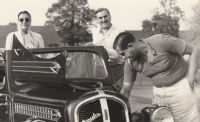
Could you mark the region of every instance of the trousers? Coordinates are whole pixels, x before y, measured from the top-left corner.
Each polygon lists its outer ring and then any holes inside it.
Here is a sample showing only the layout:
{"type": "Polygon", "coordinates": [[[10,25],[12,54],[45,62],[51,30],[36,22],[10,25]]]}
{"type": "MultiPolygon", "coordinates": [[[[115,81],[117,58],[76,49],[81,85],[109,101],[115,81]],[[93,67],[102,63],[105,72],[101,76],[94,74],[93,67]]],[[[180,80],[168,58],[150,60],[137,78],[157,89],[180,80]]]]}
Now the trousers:
{"type": "Polygon", "coordinates": [[[153,95],[152,104],[164,105],[170,107],[174,115],[175,121],[176,122],[200,122],[200,115],[198,109],[198,101],[193,90],[191,88],[188,82],[187,78],[184,78],[177,83],[171,86],[167,87],[158,88],[154,86],[153,87],[153,95]]]}
{"type": "Polygon", "coordinates": [[[124,64],[110,63],[110,65],[113,76],[115,82],[115,86],[116,86],[118,92],[120,92],[121,89],[123,84],[124,74],[124,64]]]}

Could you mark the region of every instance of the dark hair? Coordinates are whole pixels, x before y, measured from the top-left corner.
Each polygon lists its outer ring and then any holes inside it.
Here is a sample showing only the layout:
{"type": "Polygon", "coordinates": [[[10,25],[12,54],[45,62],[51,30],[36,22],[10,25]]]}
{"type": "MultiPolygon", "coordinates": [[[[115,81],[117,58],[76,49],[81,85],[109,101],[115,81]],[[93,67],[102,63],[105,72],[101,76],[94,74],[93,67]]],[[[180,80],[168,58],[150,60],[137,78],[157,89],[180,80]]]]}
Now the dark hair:
{"type": "Polygon", "coordinates": [[[113,49],[116,49],[117,47],[118,46],[120,50],[125,50],[128,46],[129,43],[135,42],[135,37],[131,34],[127,32],[123,32],[119,34],[116,38],[114,42],[113,49]]]}
{"type": "Polygon", "coordinates": [[[27,11],[22,11],[18,14],[18,18],[19,20],[19,16],[22,14],[28,14],[30,17],[31,19],[31,16],[29,12],[27,11]]]}
{"type": "Polygon", "coordinates": [[[100,8],[96,10],[95,13],[96,14],[104,10],[106,10],[110,16],[110,13],[108,9],[106,8],[100,8]]]}

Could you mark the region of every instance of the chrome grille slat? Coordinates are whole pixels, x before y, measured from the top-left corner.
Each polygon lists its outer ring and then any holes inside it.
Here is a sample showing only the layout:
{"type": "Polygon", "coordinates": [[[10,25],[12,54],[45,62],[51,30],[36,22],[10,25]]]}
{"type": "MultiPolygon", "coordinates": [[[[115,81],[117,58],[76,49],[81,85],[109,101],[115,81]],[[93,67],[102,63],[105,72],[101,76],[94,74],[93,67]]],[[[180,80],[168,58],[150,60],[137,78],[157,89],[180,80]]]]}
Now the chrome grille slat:
{"type": "Polygon", "coordinates": [[[53,61],[37,61],[39,62],[35,61],[13,61],[12,64],[12,71],[25,72],[40,73],[49,73],[58,74],[58,70],[59,71],[61,67],[60,66],[57,62],[53,61]]]}
{"type": "Polygon", "coordinates": [[[35,116],[38,118],[46,119],[54,121],[58,121],[58,120],[61,116],[60,112],[56,109],[54,109],[42,107],[29,105],[17,103],[14,103],[14,108],[13,106],[14,112],[14,113],[26,115],[35,116]]]}
{"type": "Polygon", "coordinates": [[[11,70],[16,71],[21,71],[34,72],[43,72],[41,71],[46,72],[47,72],[51,73],[52,71],[48,68],[33,68],[23,67],[25,68],[21,67],[13,67],[13,69],[11,70]]]}
{"type": "Polygon", "coordinates": [[[37,61],[39,62],[31,61],[27,62],[23,61],[18,62],[20,61],[14,61],[13,63],[13,67],[14,66],[18,67],[16,66],[24,67],[22,66],[27,67],[27,66],[32,67],[49,67],[54,66],[51,64],[56,62],[41,62],[37,61]]]}

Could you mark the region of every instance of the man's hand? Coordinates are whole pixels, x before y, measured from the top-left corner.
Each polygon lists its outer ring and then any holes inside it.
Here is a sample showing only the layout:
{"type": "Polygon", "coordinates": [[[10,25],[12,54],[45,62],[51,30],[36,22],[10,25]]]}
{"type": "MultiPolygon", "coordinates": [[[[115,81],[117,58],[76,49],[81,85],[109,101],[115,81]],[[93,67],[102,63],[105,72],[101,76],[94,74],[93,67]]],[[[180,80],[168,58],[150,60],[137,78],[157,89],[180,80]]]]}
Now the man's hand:
{"type": "Polygon", "coordinates": [[[194,89],[195,81],[194,79],[193,81],[188,79],[189,84],[192,90],[194,89]]]}
{"type": "Polygon", "coordinates": [[[190,61],[190,57],[187,62],[188,62],[188,69],[187,76],[188,82],[190,86],[192,89],[193,91],[194,88],[196,77],[195,78],[196,74],[195,71],[192,70],[192,72],[190,67],[192,66],[190,66],[191,62],[190,61]]]}
{"type": "Polygon", "coordinates": [[[125,58],[129,58],[133,60],[136,59],[138,53],[137,50],[132,49],[128,49],[125,53],[125,58]]]}
{"type": "Polygon", "coordinates": [[[189,54],[190,56],[189,60],[188,61],[188,71],[187,75],[188,81],[192,89],[194,88],[194,83],[196,76],[197,71],[199,62],[199,49],[195,46],[187,42],[186,43],[184,54],[189,54]]]}

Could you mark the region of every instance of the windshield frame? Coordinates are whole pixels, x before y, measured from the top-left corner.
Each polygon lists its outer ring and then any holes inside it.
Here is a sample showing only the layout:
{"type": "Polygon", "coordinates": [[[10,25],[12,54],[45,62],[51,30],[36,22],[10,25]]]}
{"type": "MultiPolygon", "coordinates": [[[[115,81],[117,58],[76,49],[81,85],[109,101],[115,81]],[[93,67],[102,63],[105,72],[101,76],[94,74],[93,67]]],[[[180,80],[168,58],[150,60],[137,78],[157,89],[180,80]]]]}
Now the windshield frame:
{"type": "Polygon", "coordinates": [[[104,47],[102,46],[64,46],[62,47],[56,47],[38,48],[28,49],[28,51],[32,52],[34,54],[38,54],[55,53],[62,53],[63,51],[67,51],[67,53],[74,52],[74,53],[79,52],[84,52],[93,53],[99,56],[99,57],[104,65],[107,76],[103,79],[87,78],[66,78],[67,81],[74,81],[91,82],[102,82],[107,83],[114,84],[114,81],[113,76],[111,72],[110,66],[108,60],[108,54],[104,47]]]}

